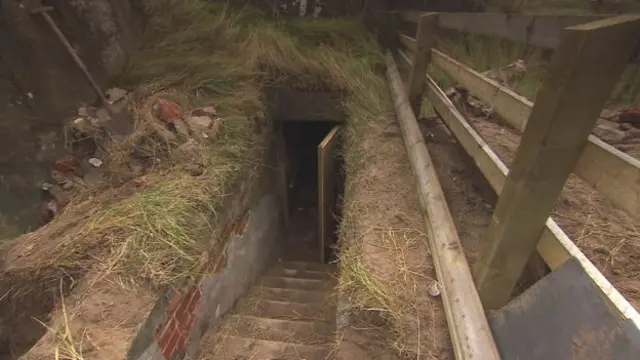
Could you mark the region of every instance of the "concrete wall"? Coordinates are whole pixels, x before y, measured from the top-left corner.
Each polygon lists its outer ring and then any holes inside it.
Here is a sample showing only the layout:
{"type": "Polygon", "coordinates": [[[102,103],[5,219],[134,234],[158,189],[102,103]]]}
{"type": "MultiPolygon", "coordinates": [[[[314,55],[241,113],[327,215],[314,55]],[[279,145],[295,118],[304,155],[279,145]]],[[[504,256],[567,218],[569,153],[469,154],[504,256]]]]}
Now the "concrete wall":
{"type": "Polygon", "coordinates": [[[172,289],[159,299],[138,335],[132,343],[128,358],[144,360],[195,359],[200,349],[200,339],[208,328],[218,326],[220,318],[232,308],[237,300],[245,293],[259,275],[276,259],[279,252],[277,241],[283,235],[284,225],[281,197],[278,193],[278,175],[275,169],[275,147],[271,146],[268,166],[263,166],[259,173],[246,179],[232,197],[223,217],[227,219],[219,226],[224,229],[219,234],[227,234],[222,258],[214,256],[211,271],[207,274],[181,289],[172,289]]]}
{"type": "MultiPolygon", "coordinates": [[[[39,225],[40,221],[38,182],[48,178],[51,162],[64,152],[63,133],[63,121],[73,116],[81,104],[93,102],[96,97],[79,70],[43,18],[29,13],[27,1],[0,0],[0,108],[0,239],[39,225]]],[[[125,64],[126,57],[136,45],[136,40],[142,28],[141,18],[128,0],[50,0],[45,3],[55,8],[50,14],[101,85],[107,87],[109,77],[119,72],[125,64]]]]}

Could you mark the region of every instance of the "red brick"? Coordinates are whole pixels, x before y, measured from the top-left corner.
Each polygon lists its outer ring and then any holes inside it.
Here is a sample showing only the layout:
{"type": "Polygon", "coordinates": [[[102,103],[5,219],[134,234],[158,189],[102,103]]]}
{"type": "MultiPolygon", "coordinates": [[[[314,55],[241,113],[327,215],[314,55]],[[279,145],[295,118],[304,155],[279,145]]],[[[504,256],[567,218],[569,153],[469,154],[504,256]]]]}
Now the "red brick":
{"type": "Polygon", "coordinates": [[[66,156],[64,157],[56,160],[53,166],[54,169],[60,172],[64,173],[68,172],[72,172],[75,166],[76,166],[76,162],[74,158],[71,156],[66,156]]]}
{"type": "Polygon", "coordinates": [[[158,117],[162,120],[168,123],[172,123],[179,119],[183,116],[183,111],[181,107],[175,102],[170,100],[162,99],[158,100],[156,104],[158,117]]]}
{"type": "Polygon", "coordinates": [[[171,359],[171,358],[178,348],[177,344],[179,343],[180,339],[180,333],[176,330],[171,333],[172,336],[169,339],[164,345],[160,344],[165,359],[171,359]]]}
{"type": "Polygon", "coordinates": [[[156,333],[155,337],[157,341],[161,348],[168,342],[173,333],[177,328],[177,323],[173,318],[169,318],[167,323],[161,327],[159,331],[156,333]]]}

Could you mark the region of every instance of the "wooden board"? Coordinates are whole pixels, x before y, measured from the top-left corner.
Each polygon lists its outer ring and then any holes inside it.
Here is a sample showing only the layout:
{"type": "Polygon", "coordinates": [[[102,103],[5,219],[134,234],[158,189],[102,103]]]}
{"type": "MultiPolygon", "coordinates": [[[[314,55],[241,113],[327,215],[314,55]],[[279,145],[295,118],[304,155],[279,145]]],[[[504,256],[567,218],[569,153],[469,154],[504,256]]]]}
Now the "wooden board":
{"type": "MultiPolygon", "coordinates": [[[[500,194],[509,169],[482,139],[480,135],[475,131],[432,79],[427,76],[427,97],[439,115],[466,151],[472,158],[479,169],[496,192],[500,194]]],[[[563,231],[552,218],[548,218],[537,245],[538,252],[552,270],[558,268],[566,261],[570,259],[577,259],[587,275],[617,310],[640,328],[640,314],[603,275],[563,231]]]]}
{"type": "Polygon", "coordinates": [[[570,174],[574,168],[600,113],[625,67],[628,58],[635,49],[640,31],[640,15],[621,15],[565,29],[562,41],[549,65],[543,85],[538,94],[507,179],[500,195],[474,269],[474,277],[485,308],[494,309],[501,307],[507,302],[531,254],[535,249],[546,222],[570,174]]]}
{"type": "Polygon", "coordinates": [[[318,146],[318,178],[319,234],[320,262],[325,264],[326,260],[326,251],[331,239],[334,235],[336,228],[336,221],[334,215],[334,210],[336,206],[336,189],[335,185],[336,179],[336,171],[338,142],[339,136],[338,137],[339,126],[332,127],[332,129],[318,146]]]}
{"type": "Polygon", "coordinates": [[[413,172],[428,235],[430,249],[438,281],[442,288],[443,302],[449,330],[456,359],[499,359],[497,351],[464,252],[435,170],[423,137],[410,104],[393,56],[388,52],[386,56],[387,72],[392,98],[413,172]]]}
{"type": "Polygon", "coordinates": [[[574,259],[566,262],[490,317],[490,323],[502,358],[523,360],[546,359],[601,360],[616,359],[640,359],[640,332],[636,326],[611,307],[607,300],[583,270],[579,262],[574,259]]]}
{"type": "MultiPolygon", "coordinates": [[[[439,13],[438,27],[446,29],[463,31],[481,35],[500,38],[544,48],[555,49],[560,42],[562,30],[567,27],[605,18],[608,15],[548,15],[489,13],[439,13]]],[[[421,12],[406,12],[401,15],[404,21],[417,22],[421,12]]]]}

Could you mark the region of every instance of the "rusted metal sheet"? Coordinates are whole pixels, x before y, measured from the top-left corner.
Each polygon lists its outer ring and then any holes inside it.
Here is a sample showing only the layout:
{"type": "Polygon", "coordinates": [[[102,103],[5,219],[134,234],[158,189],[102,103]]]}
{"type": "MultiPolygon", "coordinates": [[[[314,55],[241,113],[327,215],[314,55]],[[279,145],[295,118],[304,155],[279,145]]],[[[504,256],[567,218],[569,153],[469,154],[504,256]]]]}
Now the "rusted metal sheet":
{"type": "Polygon", "coordinates": [[[640,359],[640,331],[635,324],[615,310],[582,269],[578,261],[573,259],[567,261],[561,266],[490,317],[489,321],[502,358],[523,360],[548,359],[596,360],[619,359],[640,359]]]}

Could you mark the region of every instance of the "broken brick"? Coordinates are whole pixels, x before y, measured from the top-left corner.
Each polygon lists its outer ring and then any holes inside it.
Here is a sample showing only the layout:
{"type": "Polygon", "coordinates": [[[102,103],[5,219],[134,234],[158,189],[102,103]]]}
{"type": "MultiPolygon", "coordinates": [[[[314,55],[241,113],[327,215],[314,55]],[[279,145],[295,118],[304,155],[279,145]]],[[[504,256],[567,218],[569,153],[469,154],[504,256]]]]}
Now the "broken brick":
{"type": "Polygon", "coordinates": [[[71,156],[66,156],[55,161],[53,168],[58,171],[64,173],[73,171],[76,165],[75,159],[71,156]]]}
{"type": "Polygon", "coordinates": [[[156,101],[157,114],[160,119],[168,123],[174,123],[176,119],[180,119],[183,115],[183,111],[181,107],[175,102],[170,100],[163,99],[156,101]]]}

